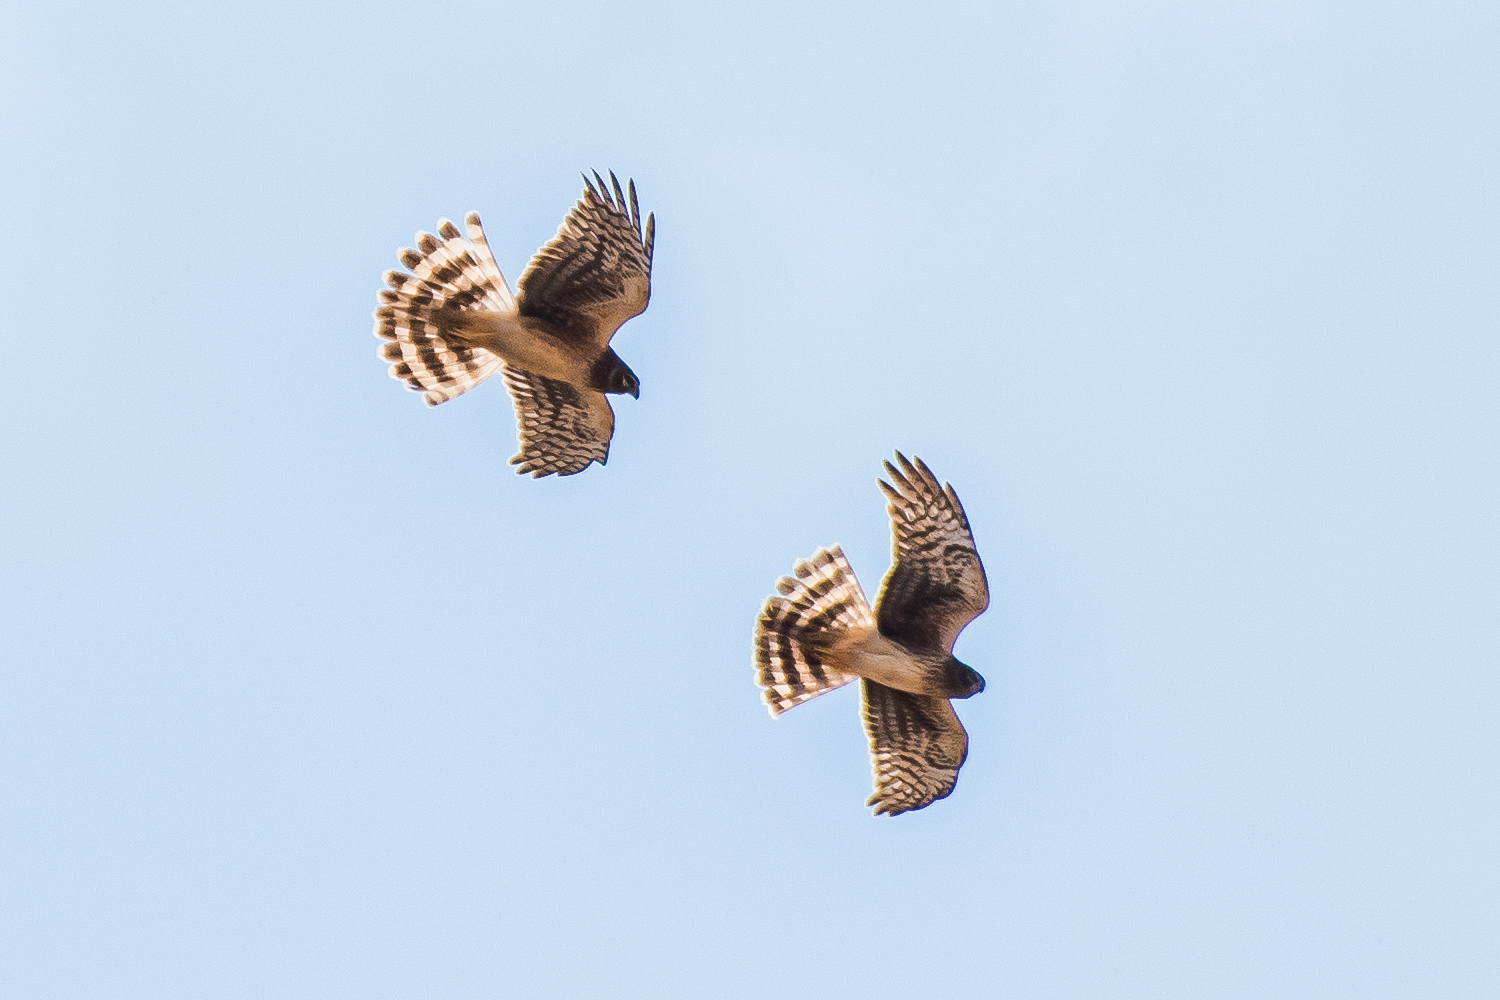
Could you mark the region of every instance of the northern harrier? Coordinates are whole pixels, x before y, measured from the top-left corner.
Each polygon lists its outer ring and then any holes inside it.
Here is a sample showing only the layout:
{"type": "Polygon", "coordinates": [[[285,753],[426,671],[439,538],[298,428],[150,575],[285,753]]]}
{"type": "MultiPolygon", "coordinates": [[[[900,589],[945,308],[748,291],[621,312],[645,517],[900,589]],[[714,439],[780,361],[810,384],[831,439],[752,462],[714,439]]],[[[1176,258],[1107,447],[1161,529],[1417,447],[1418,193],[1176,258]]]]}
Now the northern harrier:
{"type": "Polygon", "coordinates": [[[607,458],[615,420],[605,393],[639,394],[639,380],[608,344],[618,327],[647,308],[654,241],[654,214],[646,219],[643,233],[633,180],[625,191],[611,173],[612,190],[596,172],[555,237],[529,262],[514,297],[489,248],[477,212],[466,215],[467,240],[450,220],[439,220],[437,236],[418,231],[415,248],[403,249],[398,256],[411,273],[386,271],[375,317],[381,357],[391,363],[390,374],[435,407],[503,371],[517,408],[522,451],[509,461],[534,477],[575,474],[607,458]]]}
{"type": "Polygon", "coordinates": [[[948,699],[969,697],[985,689],[983,677],[951,655],[959,632],[988,606],[987,582],[963,509],[951,486],[941,486],[920,458],[911,463],[898,452],[899,469],[887,461],[884,466],[895,485],[878,482],[888,499],[894,538],[894,561],[872,611],[840,547],[820,550],[794,567],[795,577],[783,577],[762,609],[756,632],[757,682],[773,717],[803,702],[861,677],[863,683],[864,719],[873,757],[875,792],[868,802],[878,816],[919,809],[951,793],[967,753],[967,735],[948,699]]]}

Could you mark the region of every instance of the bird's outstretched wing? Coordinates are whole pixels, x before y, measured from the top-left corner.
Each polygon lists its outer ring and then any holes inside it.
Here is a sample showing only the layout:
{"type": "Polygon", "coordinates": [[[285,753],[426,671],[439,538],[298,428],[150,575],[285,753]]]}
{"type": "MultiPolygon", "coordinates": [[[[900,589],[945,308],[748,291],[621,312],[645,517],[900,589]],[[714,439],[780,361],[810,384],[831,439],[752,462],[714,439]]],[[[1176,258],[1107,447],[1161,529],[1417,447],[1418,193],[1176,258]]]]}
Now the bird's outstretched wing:
{"type": "Polygon", "coordinates": [[[515,403],[520,427],[521,452],[510,459],[510,464],[519,466],[517,472],[537,478],[553,474],[570,475],[583,471],[592,462],[606,464],[614,425],[612,409],[604,393],[587,389],[581,390],[566,382],[506,367],[505,377],[515,403]]]}
{"type": "Polygon", "coordinates": [[[647,217],[643,231],[633,180],[628,183],[628,195],[611,172],[612,190],[596,172],[597,185],[585,176],[586,189],[554,238],[536,254],[519,280],[519,313],[546,321],[559,335],[602,348],[625,321],[645,310],[650,299],[650,278],[654,240],[654,215],[647,217]]]}
{"type": "Polygon", "coordinates": [[[898,452],[899,469],[887,461],[884,466],[894,483],[878,482],[888,498],[894,538],[894,560],[877,601],[877,623],[881,634],[912,649],[928,649],[950,655],[955,639],[966,625],[988,606],[988,584],[962,506],[951,486],[941,486],[920,458],[913,464],[898,452]]]}
{"type": "Polygon", "coordinates": [[[947,698],[911,694],[863,679],[864,718],[871,745],[875,792],[866,804],[875,807],[875,814],[895,815],[923,807],[950,794],[967,754],[968,737],[947,698]]]}
{"type": "Polygon", "coordinates": [[[391,364],[390,375],[413,391],[421,392],[427,405],[434,406],[467,391],[503,369],[502,360],[490,351],[450,341],[435,318],[438,309],[513,310],[514,300],[488,246],[478,214],[470,212],[466,218],[467,240],[449,219],[439,220],[437,236],[422,231],[416,234],[417,247],[401,250],[400,259],[412,272],[387,271],[383,278],[388,287],[380,290],[374,334],[383,341],[378,354],[391,364]]]}

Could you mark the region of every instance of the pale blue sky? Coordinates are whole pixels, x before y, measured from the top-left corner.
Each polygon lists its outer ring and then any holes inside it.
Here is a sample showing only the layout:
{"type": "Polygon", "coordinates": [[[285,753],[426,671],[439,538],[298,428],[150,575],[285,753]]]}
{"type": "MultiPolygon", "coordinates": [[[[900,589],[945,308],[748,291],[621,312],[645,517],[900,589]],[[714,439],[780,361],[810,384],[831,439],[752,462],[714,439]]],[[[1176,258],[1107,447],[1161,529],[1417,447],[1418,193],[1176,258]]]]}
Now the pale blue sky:
{"type": "Polygon", "coordinates": [[[1500,292],[1500,12],[1488,5],[1120,2],[1026,4],[10,4],[0,34],[0,246],[7,269],[0,507],[0,994],[30,998],[1490,997],[1500,994],[1500,292]],[[562,481],[514,477],[512,408],[498,383],[430,412],[386,377],[369,330],[379,277],[415,230],[477,208],[510,278],[553,232],[591,167],[634,176],[659,225],[653,305],[615,341],[644,390],[620,401],[611,465],[562,481]],[[840,541],[871,592],[888,566],[888,527],[874,477],[894,447],[921,456],[963,496],[990,576],[994,602],[957,646],[989,688],[960,706],[972,751],[953,797],[896,821],[868,817],[869,765],[852,688],[769,720],[751,683],[750,639],[758,605],[797,558],[840,541]]]}

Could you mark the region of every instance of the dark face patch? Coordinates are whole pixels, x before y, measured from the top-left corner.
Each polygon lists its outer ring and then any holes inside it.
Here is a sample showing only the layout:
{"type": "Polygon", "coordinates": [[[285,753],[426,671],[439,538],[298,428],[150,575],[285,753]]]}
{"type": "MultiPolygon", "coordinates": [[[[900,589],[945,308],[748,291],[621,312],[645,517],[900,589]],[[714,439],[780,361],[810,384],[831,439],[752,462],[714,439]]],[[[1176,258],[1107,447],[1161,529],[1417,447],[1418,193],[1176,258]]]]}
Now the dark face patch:
{"type": "Polygon", "coordinates": [[[970,667],[954,659],[950,659],[948,666],[948,683],[951,697],[960,698],[968,698],[983,691],[985,687],[984,678],[970,667]]]}
{"type": "Polygon", "coordinates": [[[617,394],[628,394],[638,398],[639,394],[639,380],[612,349],[607,349],[595,364],[592,372],[593,380],[593,388],[606,393],[617,394]]]}

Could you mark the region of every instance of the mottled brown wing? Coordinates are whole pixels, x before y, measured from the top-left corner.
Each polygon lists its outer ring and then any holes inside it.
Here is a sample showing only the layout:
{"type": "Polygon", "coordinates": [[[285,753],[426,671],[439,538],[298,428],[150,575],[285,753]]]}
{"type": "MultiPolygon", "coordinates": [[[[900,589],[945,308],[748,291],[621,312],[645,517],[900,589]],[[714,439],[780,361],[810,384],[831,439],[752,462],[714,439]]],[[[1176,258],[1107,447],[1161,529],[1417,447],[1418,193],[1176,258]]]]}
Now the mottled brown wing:
{"type": "Polygon", "coordinates": [[[877,600],[877,623],[881,634],[912,649],[924,649],[950,654],[955,640],[964,627],[988,607],[988,585],[962,506],[951,486],[940,486],[930,470],[917,458],[914,465],[898,452],[899,469],[886,461],[885,466],[895,485],[878,482],[888,498],[894,538],[894,561],[877,600]]]}
{"type": "Polygon", "coordinates": [[[628,196],[612,173],[613,191],[596,172],[597,186],[585,176],[586,189],[555,237],[536,254],[519,280],[519,313],[546,321],[561,335],[602,349],[623,322],[645,310],[650,299],[650,277],[654,240],[654,215],[646,219],[644,235],[633,181],[629,182],[628,196]]]}
{"type": "Polygon", "coordinates": [[[894,815],[921,808],[950,794],[967,755],[968,737],[948,699],[904,692],[864,679],[864,719],[871,746],[875,791],[866,804],[875,807],[875,814],[894,815]]]}
{"type": "Polygon", "coordinates": [[[612,408],[603,393],[591,390],[579,390],[569,383],[522,371],[505,368],[505,377],[516,405],[520,428],[521,452],[509,460],[520,474],[529,474],[534,478],[555,474],[566,476],[581,472],[593,462],[606,464],[614,425],[612,408]]]}

